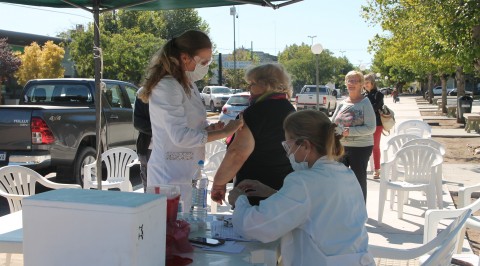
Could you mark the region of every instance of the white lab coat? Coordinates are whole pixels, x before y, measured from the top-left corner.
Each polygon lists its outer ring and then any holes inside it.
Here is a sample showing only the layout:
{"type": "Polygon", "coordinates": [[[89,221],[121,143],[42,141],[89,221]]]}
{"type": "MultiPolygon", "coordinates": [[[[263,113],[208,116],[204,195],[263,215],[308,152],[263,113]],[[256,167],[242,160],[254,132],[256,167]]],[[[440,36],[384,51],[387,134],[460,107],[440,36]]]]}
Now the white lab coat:
{"type": "Polygon", "coordinates": [[[205,154],[205,146],[208,136],[206,129],[207,124],[205,108],[201,100],[197,87],[193,83],[192,93],[190,97],[187,96],[179,82],[170,76],[166,76],[158,83],[152,91],[149,101],[149,107],[152,129],[152,139],[153,147],[151,156],[148,163],[148,170],[147,186],[158,184],[168,184],[180,186],[181,194],[181,198],[185,212],[190,209],[191,201],[191,182],[197,168],[198,160],[204,160],[205,154]]]}
{"type": "Polygon", "coordinates": [[[251,206],[246,196],[241,196],[237,199],[233,216],[233,225],[236,232],[250,239],[256,239],[263,242],[270,242],[281,238],[281,254],[284,265],[289,266],[313,265],[317,266],[332,265],[375,265],[373,258],[367,251],[368,247],[368,237],[365,225],[368,218],[362,192],[354,173],[342,164],[322,157],[310,169],[293,172],[286,177],[283,187],[276,193],[265,200],[261,201],[259,206],[251,206]]]}

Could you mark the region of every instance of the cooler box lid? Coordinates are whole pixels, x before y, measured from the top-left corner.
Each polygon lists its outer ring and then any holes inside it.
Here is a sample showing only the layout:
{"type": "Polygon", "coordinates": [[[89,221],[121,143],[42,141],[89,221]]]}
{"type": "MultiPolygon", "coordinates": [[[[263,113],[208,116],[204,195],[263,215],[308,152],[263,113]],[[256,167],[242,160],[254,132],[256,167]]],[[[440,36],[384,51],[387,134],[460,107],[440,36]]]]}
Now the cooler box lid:
{"type": "Polygon", "coordinates": [[[57,189],[33,195],[24,199],[23,202],[23,207],[32,206],[69,209],[123,213],[136,213],[150,208],[154,205],[163,203],[166,204],[166,197],[162,195],[129,192],[97,190],[75,189],[57,189]]]}

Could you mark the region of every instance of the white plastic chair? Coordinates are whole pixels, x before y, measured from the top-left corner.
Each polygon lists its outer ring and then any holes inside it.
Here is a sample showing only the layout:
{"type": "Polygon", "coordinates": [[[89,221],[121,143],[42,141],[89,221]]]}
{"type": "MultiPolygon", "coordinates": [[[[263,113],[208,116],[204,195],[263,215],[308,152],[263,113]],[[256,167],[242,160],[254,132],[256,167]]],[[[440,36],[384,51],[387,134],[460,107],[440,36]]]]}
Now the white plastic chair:
{"type": "MultiPolygon", "coordinates": [[[[130,149],[122,147],[118,147],[106,151],[101,155],[102,161],[106,166],[107,172],[106,180],[102,181],[102,190],[107,190],[111,188],[118,188],[122,191],[134,191],[130,179],[130,168],[134,165],[138,163],[138,157],[136,152],[130,149]]],[[[97,188],[96,169],[96,161],[84,166],[84,189],[97,188]]]]}
{"type": "Polygon", "coordinates": [[[430,125],[429,125],[423,121],[419,120],[409,120],[401,122],[397,125],[396,130],[396,135],[407,134],[411,134],[419,136],[421,138],[431,138],[431,129],[430,125]]]}
{"type": "MultiPolygon", "coordinates": [[[[36,183],[38,182],[44,186],[55,189],[68,188],[77,188],[81,189],[81,186],[76,184],[62,184],[53,182],[47,179],[35,171],[29,168],[21,166],[6,166],[0,168],[0,195],[6,198],[9,205],[10,213],[16,212],[22,210],[22,200],[27,197],[35,194],[36,183]]],[[[6,253],[6,266],[10,265],[11,259],[11,253],[6,253]]],[[[8,248],[8,244],[5,244],[5,248],[8,248]]],[[[2,253],[1,249],[0,253],[2,253]]]]}
{"type": "Polygon", "coordinates": [[[22,209],[22,199],[35,194],[35,188],[37,182],[47,187],[55,189],[66,188],[81,188],[81,186],[76,184],[62,184],[53,182],[47,179],[35,171],[29,168],[21,166],[5,166],[0,169],[0,195],[7,199],[11,213],[18,211],[22,209]]]}
{"type": "MultiPolygon", "coordinates": [[[[416,139],[409,141],[402,146],[405,147],[415,145],[422,145],[432,147],[439,151],[440,154],[443,158],[446,152],[445,147],[440,143],[434,140],[421,138],[422,139],[416,139]]],[[[437,198],[437,205],[441,210],[443,206],[443,192],[442,188],[443,180],[443,172],[442,165],[438,165],[440,166],[436,169],[436,172],[438,176],[436,179],[437,183],[436,182],[437,198]]]]}
{"type": "Polygon", "coordinates": [[[382,155],[383,161],[385,162],[389,161],[389,157],[391,157],[400,149],[401,149],[404,144],[412,140],[421,138],[419,136],[410,134],[403,134],[401,135],[397,135],[388,140],[386,144],[386,148],[383,150],[382,155]]]}
{"type": "Polygon", "coordinates": [[[451,265],[451,261],[457,241],[459,235],[462,231],[462,227],[466,222],[471,213],[471,210],[464,210],[447,228],[443,230],[431,241],[421,246],[410,249],[399,249],[369,245],[369,252],[376,258],[384,258],[398,260],[407,260],[420,258],[421,265],[430,266],[447,266],[451,265]]]}
{"type": "MultiPolygon", "coordinates": [[[[435,208],[436,203],[435,199],[436,195],[436,182],[435,178],[437,178],[436,170],[439,164],[443,163],[443,158],[438,151],[431,147],[418,145],[416,146],[411,146],[400,149],[390,161],[382,164],[382,169],[380,177],[379,205],[378,218],[378,223],[382,224],[383,213],[388,188],[389,189],[398,191],[397,196],[398,216],[399,220],[403,217],[404,191],[425,191],[427,199],[427,204],[429,209],[435,208]],[[405,172],[401,173],[396,168],[400,163],[403,167],[405,172]]],[[[393,208],[393,198],[391,198],[390,207],[393,208]]]]}
{"type": "Polygon", "coordinates": [[[207,163],[210,157],[214,154],[222,150],[226,150],[226,145],[223,141],[217,140],[215,141],[207,142],[205,145],[205,153],[206,163],[207,163]]]}
{"type": "MultiPolygon", "coordinates": [[[[471,195],[473,192],[480,191],[480,184],[476,184],[476,185],[460,188],[458,193],[459,205],[458,203],[459,208],[464,209],[468,208],[474,213],[480,209],[480,199],[478,199],[471,204],[471,195]]],[[[480,230],[480,216],[473,215],[467,220],[466,227],[475,230],[480,230]]],[[[463,243],[463,239],[464,238],[460,239],[459,247],[462,247],[463,243]]]]}

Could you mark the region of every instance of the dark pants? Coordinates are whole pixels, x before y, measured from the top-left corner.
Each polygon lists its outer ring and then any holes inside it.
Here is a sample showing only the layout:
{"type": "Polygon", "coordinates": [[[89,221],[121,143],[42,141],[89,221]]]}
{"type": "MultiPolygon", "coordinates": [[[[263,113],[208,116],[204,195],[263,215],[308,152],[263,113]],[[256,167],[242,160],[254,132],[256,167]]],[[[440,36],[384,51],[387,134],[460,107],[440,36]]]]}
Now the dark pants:
{"type": "Polygon", "coordinates": [[[372,154],[373,144],[372,146],[360,147],[352,147],[344,146],[345,153],[341,161],[345,166],[350,167],[355,174],[360,185],[363,193],[365,202],[366,202],[367,192],[367,168],[370,156],[372,154]]]}
{"type": "Polygon", "coordinates": [[[148,151],[146,155],[142,154],[138,154],[138,156],[140,163],[140,175],[144,188],[144,192],[146,192],[147,182],[147,169],[148,161],[150,157],[151,153],[152,150],[148,149],[148,151]]]}

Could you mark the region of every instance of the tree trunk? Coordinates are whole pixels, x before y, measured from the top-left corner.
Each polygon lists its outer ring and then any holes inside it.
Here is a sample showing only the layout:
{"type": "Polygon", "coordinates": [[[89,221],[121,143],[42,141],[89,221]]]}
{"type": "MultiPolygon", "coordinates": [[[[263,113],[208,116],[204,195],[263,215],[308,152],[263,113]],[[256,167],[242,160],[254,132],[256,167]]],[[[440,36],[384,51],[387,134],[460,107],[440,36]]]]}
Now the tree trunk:
{"type": "Polygon", "coordinates": [[[460,66],[456,68],[456,74],[457,90],[457,98],[465,95],[465,76],[463,71],[463,67],[460,66]]]}
{"type": "Polygon", "coordinates": [[[447,89],[446,91],[447,81],[448,75],[444,74],[441,74],[440,77],[442,89],[442,103],[441,105],[442,113],[446,113],[448,112],[446,107],[447,105],[447,89]]]}
{"type": "Polygon", "coordinates": [[[431,74],[428,74],[428,87],[427,87],[429,94],[428,92],[428,97],[427,99],[430,104],[431,104],[434,102],[432,101],[433,97],[433,74],[429,73],[431,74]]]}

